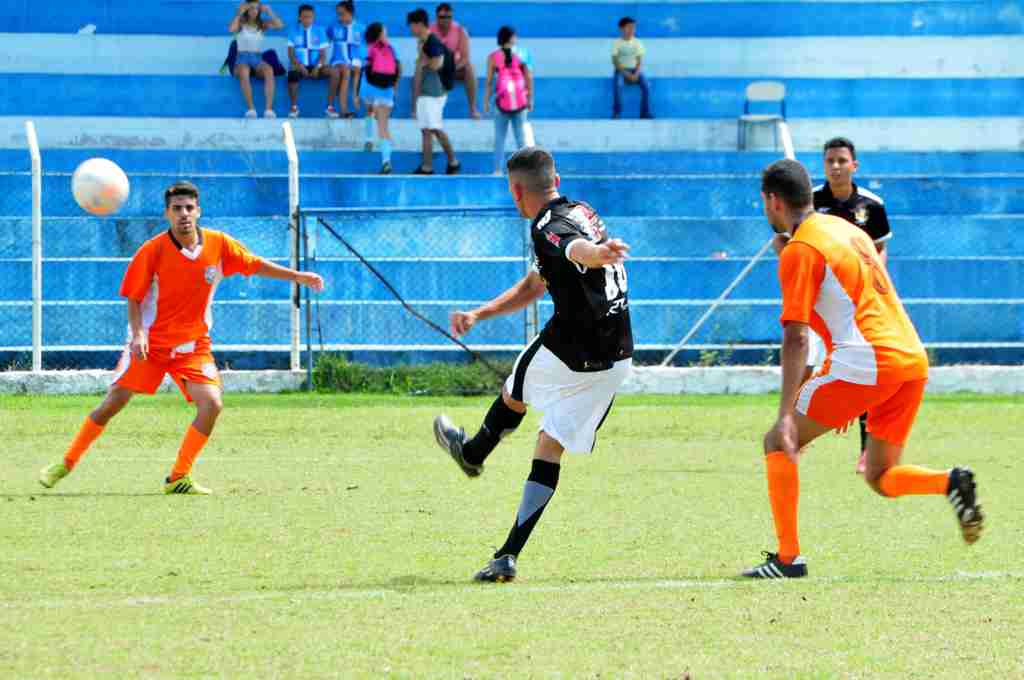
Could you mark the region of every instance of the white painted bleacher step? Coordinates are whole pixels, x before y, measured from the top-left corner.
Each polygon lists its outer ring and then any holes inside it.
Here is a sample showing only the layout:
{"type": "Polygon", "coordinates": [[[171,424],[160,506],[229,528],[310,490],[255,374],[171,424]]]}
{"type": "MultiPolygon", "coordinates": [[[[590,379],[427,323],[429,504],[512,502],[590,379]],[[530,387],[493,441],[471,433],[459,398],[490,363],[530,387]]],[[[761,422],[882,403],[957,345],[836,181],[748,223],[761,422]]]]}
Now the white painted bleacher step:
{"type": "MultiPolygon", "coordinates": [[[[79,117],[34,117],[42,148],[198,149],[203,150],[283,150],[281,120],[79,117]]],[[[945,151],[1021,150],[1024,146],[1024,117],[919,118],[833,118],[791,119],[789,123],[798,151],[817,151],[825,140],[840,133],[857,140],[860,150],[945,151]]],[[[534,120],[537,142],[554,151],[617,152],[736,150],[736,121],[731,119],[661,119],[653,121],[625,120],[534,120]]],[[[325,119],[300,119],[292,121],[298,146],[303,149],[359,150],[364,143],[362,121],[329,121],[325,119]]],[[[493,125],[491,121],[461,120],[446,121],[446,128],[458,151],[489,151],[493,149],[493,125]]],[[[26,149],[24,117],[0,117],[0,148],[26,149]]],[[[391,121],[396,150],[418,150],[421,136],[416,122],[406,118],[391,121]]],[[[770,132],[751,140],[760,148],[771,141],[770,132]]]]}
{"type": "MultiPolygon", "coordinates": [[[[646,71],[653,77],[758,77],[767,76],[797,78],[971,78],[1024,77],[1024,36],[916,37],[854,37],[767,38],[647,39],[646,71]]],[[[218,72],[232,37],[206,37],[105,35],[101,32],[94,35],[0,33],[0,73],[135,74],[160,75],[212,75],[218,72]]],[[[522,44],[531,51],[538,77],[610,77],[610,38],[564,39],[537,39],[521,36],[522,44]]],[[[496,48],[492,36],[474,37],[473,60],[482,78],[487,54],[496,48]]],[[[405,74],[412,73],[413,40],[407,37],[393,40],[402,59],[405,74]]],[[[287,54],[284,38],[268,36],[267,46],[277,49],[283,61],[287,54]]]]}

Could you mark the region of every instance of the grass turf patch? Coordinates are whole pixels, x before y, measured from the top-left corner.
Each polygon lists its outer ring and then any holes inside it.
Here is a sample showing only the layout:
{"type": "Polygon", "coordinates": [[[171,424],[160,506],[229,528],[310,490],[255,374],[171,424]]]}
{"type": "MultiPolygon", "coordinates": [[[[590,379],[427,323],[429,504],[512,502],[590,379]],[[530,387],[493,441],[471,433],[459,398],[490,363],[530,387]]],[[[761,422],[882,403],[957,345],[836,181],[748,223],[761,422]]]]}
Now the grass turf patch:
{"type": "Polygon", "coordinates": [[[802,466],[801,539],[812,577],[787,583],[744,583],[732,578],[774,543],[758,441],[774,415],[775,397],[625,397],[617,400],[594,454],[566,459],[558,490],[522,556],[517,584],[477,587],[468,580],[507,534],[529,466],[537,413],[500,445],[480,479],[466,480],[432,441],[429,421],[441,408],[472,431],[480,422],[490,398],[404,398],[375,395],[228,395],[222,420],[195,470],[195,479],[214,488],[214,497],[163,497],[159,489],[193,411],[174,395],[137,399],[111,425],[73,474],[50,492],[35,483],[37,469],[57,459],[96,397],[0,397],[0,420],[9,451],[0,461],[3,550],[0,554],[0,674],[9,677],[383,677],[787,677],[1020,677],[1024,672],[1020,633],[1024,626],[1024,516],[1019,397],[938,396],[926,399],[905,460],[939,467],[964,462],[976,470],[990,526],[977,546],[964,547],[947,501],[938,497],[879,499],[854,473],[856,437],[826,437],[815,445],[802,466]]]}

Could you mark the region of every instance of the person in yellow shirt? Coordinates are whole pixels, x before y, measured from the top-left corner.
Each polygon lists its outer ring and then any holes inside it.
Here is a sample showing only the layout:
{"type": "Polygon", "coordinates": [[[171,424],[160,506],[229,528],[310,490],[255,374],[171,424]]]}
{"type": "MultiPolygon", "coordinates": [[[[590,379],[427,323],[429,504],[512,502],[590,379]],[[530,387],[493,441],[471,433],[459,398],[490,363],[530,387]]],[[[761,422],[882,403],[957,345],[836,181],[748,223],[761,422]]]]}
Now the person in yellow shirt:
{"type": "Polygon", "coordinates": [[[636,21],[629,17],[624,17],[618,22],[621,38],[614,41],[612,49],[612,60],[614,68],[613,83],[614,96],[612,118],[620,118],[622,111],[621,101],[623,84],[635,84],[640,86],[642,95],[641,108],[641,118],[652,119],[649,102],[649,84],[642,71],[642,63],[645,52],[644,44],[636,37],[636,21]]]}

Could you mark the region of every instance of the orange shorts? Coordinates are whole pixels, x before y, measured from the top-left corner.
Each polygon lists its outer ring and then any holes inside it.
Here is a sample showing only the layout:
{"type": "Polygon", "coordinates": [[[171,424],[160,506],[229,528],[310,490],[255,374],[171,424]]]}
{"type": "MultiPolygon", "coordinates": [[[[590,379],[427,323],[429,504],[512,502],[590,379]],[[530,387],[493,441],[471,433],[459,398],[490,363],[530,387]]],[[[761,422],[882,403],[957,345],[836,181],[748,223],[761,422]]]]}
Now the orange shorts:
{"type": "Polygon", "coordinates": [[[193,401],[186,388],[186,382],[198,384],[221,386],[220,376],[210,349],[209,338],[196,341],[194,351],[178,351],[184,348],[170,349],[150,349],[146,360],[141,360],[132,356],[128,348],[125,349],[115,369],[114,384],[137,393],[154,394],[160,386],[165,375],[170,375],[188,401],[193,401]]]}
{"type": "Polygon", "coordinates": [[[873,437],[894,444],[903,445],[908,439],[925,391],[926,379],[883,385],[862,385],[846,382],[828,374],[814,376],[804,385],[798,395],[796,411],[829,428],[837,428],[847,424],[862,414],[867,413],[867,430],[873,437]]]}

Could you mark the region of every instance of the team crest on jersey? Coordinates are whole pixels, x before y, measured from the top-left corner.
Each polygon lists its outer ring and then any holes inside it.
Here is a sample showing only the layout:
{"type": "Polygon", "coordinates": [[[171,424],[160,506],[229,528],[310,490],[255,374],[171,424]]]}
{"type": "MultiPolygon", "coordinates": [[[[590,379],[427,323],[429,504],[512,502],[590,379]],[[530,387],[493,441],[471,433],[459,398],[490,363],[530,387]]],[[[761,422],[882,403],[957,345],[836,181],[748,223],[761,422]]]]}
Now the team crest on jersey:
{"type": "Polygon", "coordinates": [[[862,226],[866,224],[868,220],[868,211],[866,206],[859,206],[854,212],[854,218],[857,224],[862,226]]]}
{"type": "Polygon", "coordinates": [[[551,232],[546,232],[545,234],[546,238],[550,243],[556,247],[559,247],[561,239],[555,234],[551,232]]]}
{"type": "Polygon", "coordinates": [[[205,280],[207,284],[213,284],[217,277],[217,268],[214,266],[207,266],[204,272],[205,280]]]}
{"type": "Polygon", "coordinates": [[[573,208],[567,217],[584,232],[591,240],[599,242],[604,239],[604,227],[603,222],[593,209],[588,206],[580,204],[573,208]]]}

